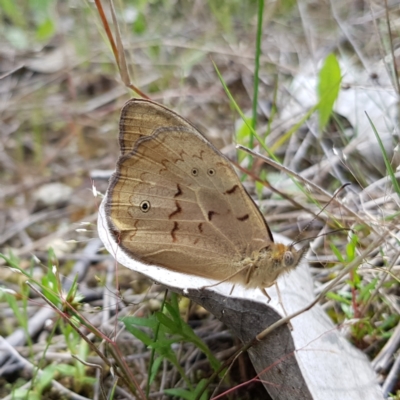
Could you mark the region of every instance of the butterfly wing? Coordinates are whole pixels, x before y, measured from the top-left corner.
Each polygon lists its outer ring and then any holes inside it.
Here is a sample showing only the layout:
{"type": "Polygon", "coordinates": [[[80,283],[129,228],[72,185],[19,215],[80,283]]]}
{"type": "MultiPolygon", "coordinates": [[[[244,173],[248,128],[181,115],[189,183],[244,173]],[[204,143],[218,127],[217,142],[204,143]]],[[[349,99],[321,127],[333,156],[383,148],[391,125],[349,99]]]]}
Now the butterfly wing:
{"type": "Polygon", "coordinates": [[[229,161],[215,148],[188,122],[178,115],[162,106],[146,100],[130,100],[122,110],[120,140],[122,154],[119,160],[107,194],[106,208],[110,230],[124,251],[137,260],[182,272],[217,279],[223,279],[233,274],[233,261],[242,259],[272,242],[272,236],[261,213],[241,184],[229,161]]]}
{"type": "Polygon", "coordinates": [[[147,100],[137,99],[130,99],[124,106],[121,112],[120,121],[120,130],[119,139],[121,154],[122,156],[132,151],[140,138],[151,136],[156,131],[161,128],[169,128],[179,126],[186,126],[190,129],[197,130],[194,126],[174,112],[163,106],[147,100]]]}

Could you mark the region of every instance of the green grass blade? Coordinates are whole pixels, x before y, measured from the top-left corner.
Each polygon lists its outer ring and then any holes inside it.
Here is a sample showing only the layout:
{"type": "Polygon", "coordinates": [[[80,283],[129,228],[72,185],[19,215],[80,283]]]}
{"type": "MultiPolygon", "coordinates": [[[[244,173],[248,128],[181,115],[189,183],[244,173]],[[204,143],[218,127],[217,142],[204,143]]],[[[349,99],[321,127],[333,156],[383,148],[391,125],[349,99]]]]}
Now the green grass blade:
{"type": "MultiPolygon", "coordinates": [[[[252,116],[252,127],[254,131],[256,129],[257,117],[258,100],[259,86],[259,76],[260,60],[261,48],[262,32],[263,18],[264,4],[264,0],[258,0],[257,26],[256,43],[255,55],[254,78],[253,93],[252,116]]],[[[252,150],[254,146],[254,137],[252,133],[250,133],[249,146],[252,150]]]]}
{"type": "Polygon", "coordinates": [[[400,197],[400,188],[398,183],[394,172],[389,159],[382,141],[374,125],[367,112],[366,113],[367,117],[376,137],[377,140],[382,153],[386,168],[390,177],[392,183],[395,191],[400,197]]]}
{"type": "Polygon", "coordinates": [[[213,62],[214,67],[221,83],[228,97],[235,109],[238,113],[246,125],[249,130],[258,141],[263,148],[269,155],[272,158],[277,161],[276,157],[274,155],[271,151],[265,144],[263,139],[261,138],[250,124],[248,120],[239,107],[229,90],[215,62],[213,62]]]}

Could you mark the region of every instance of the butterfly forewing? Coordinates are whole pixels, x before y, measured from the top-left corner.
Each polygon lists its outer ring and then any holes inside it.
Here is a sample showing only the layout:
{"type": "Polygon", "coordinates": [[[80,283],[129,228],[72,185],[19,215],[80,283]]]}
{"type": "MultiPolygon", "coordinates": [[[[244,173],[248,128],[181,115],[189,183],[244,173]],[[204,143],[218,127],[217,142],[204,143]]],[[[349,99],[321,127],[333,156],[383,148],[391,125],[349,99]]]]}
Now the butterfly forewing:
{"type": "Polygon", "coordinates": [[[164,128],[182,126],[186,127],[190,129],[195,129],[190,123],[169,109],[158,104],[146,100],[136,99],[132,99],[126,103],[121,112],[119,141],[120,143],[121,155],[131,152],[139,138],[151,135],[160,128],[164,128]]]}

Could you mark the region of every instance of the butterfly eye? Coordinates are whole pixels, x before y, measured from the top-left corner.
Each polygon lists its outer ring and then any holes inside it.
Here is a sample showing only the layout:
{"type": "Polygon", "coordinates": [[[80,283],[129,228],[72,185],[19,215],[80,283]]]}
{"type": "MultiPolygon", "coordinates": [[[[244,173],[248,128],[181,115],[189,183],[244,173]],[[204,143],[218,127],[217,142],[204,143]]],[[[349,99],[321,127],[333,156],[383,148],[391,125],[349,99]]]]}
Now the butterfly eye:
{"type": "Polygon", "coordinates": [[[288,267],[292,266],[294,262],[294,258],[292,252],[288,251],[286,251],[284,255],[284,263],[286,267],[288,267]]]}
{"type": "Polygon", "coordinates": [[[149,211],[151,207],[150,206],[150,202],[146,200],[141,202],[139,208],[140,206],[141,211],[146,213],[147,212],[149,211]]]}
{"type": "Polygon", "coordinates": [[[207,172],[209,176],[214,176],[216,172],[215,171],[214,169],[210,168],[207,172]]]}
{"type": "Polygon", "coordinates": [[[191,174],[194,176],[198,176],[198,169],[197,168],[193,168],[191,171],[191,174]]]}

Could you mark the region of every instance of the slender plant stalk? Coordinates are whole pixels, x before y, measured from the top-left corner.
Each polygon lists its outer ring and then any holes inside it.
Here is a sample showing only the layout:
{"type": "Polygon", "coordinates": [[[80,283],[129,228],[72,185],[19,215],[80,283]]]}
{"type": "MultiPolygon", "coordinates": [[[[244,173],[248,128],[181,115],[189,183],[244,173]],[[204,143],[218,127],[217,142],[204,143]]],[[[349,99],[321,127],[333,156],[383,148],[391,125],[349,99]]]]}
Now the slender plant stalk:
{"type": "MultiPolygon", "coordinates": [[[[148,377],[146,387],[146,397],[149,398],[150,388],[151,370],[153,365],[155,354],[155,348],[152,348],[149,362],[148,373],[148,377]]],[[[158,338],[159,331],[161,323],[159,321],[154,336],[154,342],[156,342],[158,338]]],[[[161,307],[161,312],[163,311],[166,300],[168,294],[168,290],[165,290],[163,301],[161,307]]]]}
{"type": "Polygon", "coordinates": [[[393,43],[393,39],[390,21],[389,14],[389,9],[388,5],[387,0],[385,0],[385,6],[386,20],[388,32],[388,39],[390,46],[391,56],[393,64],[393,66],[394,80],[393,78],[395,88],[398,95],[400,94],[399,80],[399,76],[397,67],[397,63],[396,61],[397,59],[395,55],[393,43]]]}
{"type": "Polygon", "coordinates": [[[144,98],[149,99],[149,97],[137,87],[131,83],[128,67],[126,61],[119,28],[112,0],[110,3],[111,13],[115,27],[117,43],[115,41],[108,22],[103,8],[100,0],[95,0],[95,3],[105,30],[113,52],[122,80],[125,85],[144,98]]]}
{"type": "MultiPolygon", "coordinates": [[[[259,90],[259,74],[260,62],[261,46],[262,34],[263,18],[264,4],[264,0],[258,0],[258,15],[257,29],[256,42],[255,57],[254,80],[253,93],[252,116],[252,126],[253,130],[256,130],[257,120],[258,96],[259,90]]],[[[252,148],[254,147],[254,136],[252,132],[250,132],[249,143],[249,147],[252,148]]]]}
{"type": "Polygon", "coordinates": [[[400,196],[400,186],[398,183],[389,158],[386,151],[385,147],[374,125],[367,112],[365,112],[366,115],[372,128],[378,142],[384,161],[386,167],[392,183],[394,189],[399,196],[400,196]]]}

